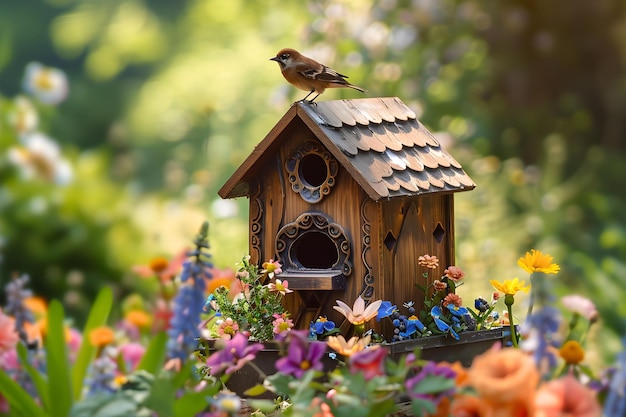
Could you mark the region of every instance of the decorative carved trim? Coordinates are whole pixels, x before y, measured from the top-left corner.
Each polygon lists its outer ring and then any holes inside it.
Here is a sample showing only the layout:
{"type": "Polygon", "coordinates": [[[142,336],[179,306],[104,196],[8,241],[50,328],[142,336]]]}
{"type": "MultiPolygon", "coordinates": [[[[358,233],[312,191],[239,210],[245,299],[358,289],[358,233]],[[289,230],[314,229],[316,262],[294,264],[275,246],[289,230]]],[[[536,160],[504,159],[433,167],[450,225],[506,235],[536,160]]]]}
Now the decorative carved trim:
{"type": "Polygon", "coordinates": [[[368,216],[369,215],[368,210],[376,204],[368,198],[364,198],[360,208],[362,237],[363,249],[361,255],[362,261],[365,268],[365,274],[363,278],[363,289],[360,296],[366,301],[370,301],[373,295],[375,279],[372,267],[369,261],[371,250],[371,221],[368,216]]]}
{"type": "Polygon", "coordinates": [[[250,182],[250,238],[250,255],[253,262],[258,263],[262,261],[262,251],[261,253],[263,223],[264,211],[264,207],[261,192],[262,188],[259,179],[250,182]]]}
{"type": "Polygon", "coordinates": [[[329,194],[331,189],[336,183],[335,178],[339,170],[339,164],[335,158],[324,148],[319,143],[312,141],[307,141],[294,151],[292,155],[285,160],[285,169],[288,174],[288,179],[294,192],[299,193],[302,199],[310,203],[318,203],[324,196],[329,194]],[[303,159],[312,156],[317,156],[318,158],[314,164],[316,172],[316,180],[313,184],[307,181],[307,174],[304,169],[303,159]]]}
{"type": "MultiPolygon", "coordinates": [[[[339,224],[335,223],[325,214],[318,212],[306,212],[297,217],[295,221],[287,224],[278,231],[276,238],[276,252],[283,263],[283,267],[285,271],[294,270],[302,270],[308,268],[303,267],[292,250],[294,243],[305,234],[313,232],[319,232],[328,237],[335,247],[337,255],[337,261],[328,269],[340,271],[346,277],[352,273],[352,264],[350,260],[351,252],[351,245],[350,240],[346,232],[339,224]]],[[[313,251],[317,248],[309,248],[313,251]]]]}

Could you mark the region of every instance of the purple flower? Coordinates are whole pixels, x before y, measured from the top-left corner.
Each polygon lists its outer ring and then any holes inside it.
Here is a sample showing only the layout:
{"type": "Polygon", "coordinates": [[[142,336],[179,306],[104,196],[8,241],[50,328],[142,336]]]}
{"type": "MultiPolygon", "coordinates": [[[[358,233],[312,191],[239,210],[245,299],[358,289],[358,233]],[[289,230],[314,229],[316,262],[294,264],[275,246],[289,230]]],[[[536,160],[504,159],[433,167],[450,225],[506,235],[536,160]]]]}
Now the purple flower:
{"type": "Polygon", "coordinates": [[[210,369],[211,376],[221,373],[224,369],[226,374],[230,374],[240,369],[249,361],[254,359],[258,351],[263,349],[263,345],[259,343],[252,344],[248,344],[248,338],[238,331],[231,340],[227,341],[222,349],[210,355],[206,360],[206,364],[210,369]]]}
{"type": "Polygon", "coordinates": [[[432,401],[437,405],[441,399],[454,393],[456,372],[452,369],[444,365],[439,365],[434,362],[427,362],[416,375],[406,380],[405,384],[408,395],[414,399],[423,399],[432,401]]]}
{"type": "Polygon", "coordinates": [[[283,374],[293,375],[297,378],[301,378],[308,369],[322,370],[323,366],[321,360],[326,350],[326,343],[320,342],[308,342],[308,332],[304,331],[291,331],[289,334],[288,355],[276,361],[276,369],[283,374]]]}

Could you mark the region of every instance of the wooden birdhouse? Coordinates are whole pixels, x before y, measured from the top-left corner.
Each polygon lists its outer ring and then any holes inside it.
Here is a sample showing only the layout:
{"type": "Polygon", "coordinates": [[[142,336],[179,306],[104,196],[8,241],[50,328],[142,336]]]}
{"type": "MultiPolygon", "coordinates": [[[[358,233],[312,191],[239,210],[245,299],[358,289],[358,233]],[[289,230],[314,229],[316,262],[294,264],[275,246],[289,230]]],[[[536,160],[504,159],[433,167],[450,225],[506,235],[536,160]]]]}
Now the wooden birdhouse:
{"type": "Polygon", "coordinates": [[[344,319],[331,308],[338,298],[351,305],[360,294],[366,301],[379,299],[388,300],[398,305],[413,299],[418,310],[425,295],[414,284],[427,287],[441,277],[446,266],[454,264],[454,192],[474,189],[475,185],[458,163],[417,119],[415,114],[399,98],[371,98],[312,103],[301,101],[293,105],[218,192],[222,198],[249,197],[249,249],[253,263],[259,263],[271,258],[280,260],[284,271],[280,277],[296,292],[284,298],[285,305],[299,328],[305,328],[321,314],[339,323],[344,319]],[[441,265],[426,278],[416,259],[422,254],[437,255],[441,265]]]}

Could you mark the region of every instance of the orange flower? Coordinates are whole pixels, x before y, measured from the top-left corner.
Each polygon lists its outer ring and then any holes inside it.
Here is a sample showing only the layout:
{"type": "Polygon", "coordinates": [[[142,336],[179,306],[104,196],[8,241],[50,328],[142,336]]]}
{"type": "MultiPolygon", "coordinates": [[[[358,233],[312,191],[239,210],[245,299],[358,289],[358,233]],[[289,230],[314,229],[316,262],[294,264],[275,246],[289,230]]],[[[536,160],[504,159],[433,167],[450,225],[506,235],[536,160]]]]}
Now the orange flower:
{"type": "Polygon", "coordinates": [[[520,415],[532,416],[534,395],[540,376],[532,358],[520,350],[512,348],[501,348],[497,346],[475,358],[469,372],[469,381],[481,398],[491,405],[498,412],[493,416],[513,416],[520,415]]]}
{"type": "Polygon", "coordinates": [[[434,280],[432,285],[436,291],[441,291],[445,290],[448,286],[448,284],[439,280],[434,280]]]}
{"type": "Polygon", "coordinates": [[[26,308],[30,310],[36,318],[44,317],[47,313],[47,304],[45,300],[41,297],[32,296],[34,297],[29,297],[24,299],[23,302],[26,308]]]}
{"type": "Polygon", "coordinates": [[[358,352],[365,349],[369,345],[371,337],[369,335],[362,338],[355,336],[346,341],[343,335],[336,336],[329,336],[327,341],[327,345],[340,354],[344,356],[349,357],[358,352]]]}
{"type": "Polygon", "coordinates": [[[141,329],[146,328],[151,324],[152,320],[151,316],[143,310],[131,310],[125,314],[125,320],[132,324],[141,329]]]}
{"type": "Polygon", "coordinates": [[[100,348],[112,343],[115,336],[113,330],[109,327],[103,326],[92,329],[89,333],[89,340],[92,346],[100,348]]]}
{"type": "Polygon", "coordinates": [[[438,267],[439,263],[439,261],[437,257],[426,254],[418,257],[418,265],[426,267],[430,269],[434,269],[438,267]]]}
{"type": "Polygon", "coordinates": [[[487,417],[492,415],[491,407],[479,397],[465,395],[454,398],[450,410],[450,415],[454,417],[487,417]]]}
{"type": "Polygon", "coordinates": [[[597,417],[601,415],[601,409],[595,394],[589,389],[584,386],[571,375],[565,377],[547,382],[540,387],[535,398],[535,417],[597,417]]]}
{"type": "Polygon", "coordinates": [[[150,259],[149,266],[150,268],[154,273],[159,274],[165,270],[168,266],[169,262],[166,258],[162,257],[156,257],[151,260],[150,259]]]}
{"type": "Polygon", "coordinates": [[[429,414],[425,417],[447,417],[449,416],[451,403],[449,398],[447,397],[443,397],[439,402],[437,405],[437,408],[434,414],[429,414]]]}
{"type": "Polygon", "coordinates": [[[462,298],[456,294],[452,293],[451,293],[447,295],[446,296],[443,301],[443,306],[446,307],[450,304],[454,305],[456,307],[461,307],[462,305],[462,298]]]}
{"type": "Polygon", "coordinates": [[[579,342],[574,340],[570,340],[565,342],[559,350],[559,356],[564,359],[567,364],[577,364],[583,361],[585,356],[585,353],[579,342]]]}

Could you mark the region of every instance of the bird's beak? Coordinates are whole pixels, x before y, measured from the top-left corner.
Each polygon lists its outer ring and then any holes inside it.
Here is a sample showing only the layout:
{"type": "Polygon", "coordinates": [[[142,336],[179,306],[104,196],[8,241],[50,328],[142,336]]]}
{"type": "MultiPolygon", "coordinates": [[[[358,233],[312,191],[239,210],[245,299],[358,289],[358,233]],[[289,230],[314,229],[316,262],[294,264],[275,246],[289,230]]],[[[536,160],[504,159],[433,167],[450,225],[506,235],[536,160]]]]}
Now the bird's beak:
{"type": "Polygon", "coordinates": [[[279,58],[275,56],[275,57],[270,58],[270,60],[278,62],[280,62],[280,59],[279,58]]]}

